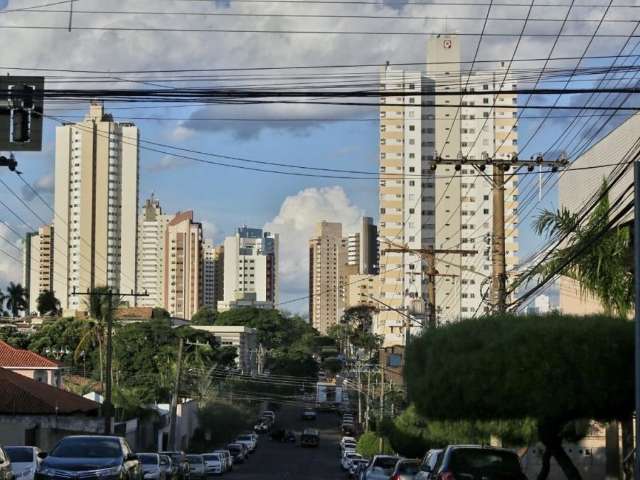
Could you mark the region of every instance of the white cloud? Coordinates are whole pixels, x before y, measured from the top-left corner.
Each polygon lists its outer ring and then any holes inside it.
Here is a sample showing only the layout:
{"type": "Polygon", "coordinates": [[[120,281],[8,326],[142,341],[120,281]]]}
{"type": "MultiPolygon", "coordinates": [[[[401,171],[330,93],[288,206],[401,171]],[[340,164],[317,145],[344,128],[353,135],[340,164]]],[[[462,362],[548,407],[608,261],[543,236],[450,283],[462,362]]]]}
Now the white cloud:
{"type": "Polygon", "coordinates": [[[0,254],[0,289],[3,289],[11,281],[18,283],[22,283],[22,267],[21,263],[22,259],[22,242],[18,239],[12,240],[16,235],[5,225],[0,223],[0,248],[7,253],[0,254]],[[14,261],[19,260],[19,262],[14,261]]]}
{"type": "MultiPolygon", "coordinates": [[[[308,188],[288,197],[283,201],[278,215],[264,226],[264,230],[280,234],[279,263],[279,269],[281,281],[281,299],[285,300],[292,295],[298,296],[306,294],[308,287],[308,241],[313,236],[317,223],[323,220],[334,222],[339,222],[343,224],[343,233],[349,233],[356,230],[363,211],[350,201],[342,187],[336,186],[320,188],[308,188]]],[[[298,305],[291,305],[292,309],[298,305]]]]}
{"type": "Polygon", "coordinates": [[[207,220],[198,220],[196,217],[196,221],[200,221],[202,225],[203,231],[203,238],[207,239],[212,240],[214,244],[219,244],[224,240],[225,232],[215,223],[211,221],[207,220]]]}
{"type": "Polygon", "coordinates": [[[147,172],[152,173],[157,173],[169,170],[173,170],[178,169],[183,167],[189,163],[186,159],[166,155],[162,157],[158,161],[144,167],[147,172]]]}

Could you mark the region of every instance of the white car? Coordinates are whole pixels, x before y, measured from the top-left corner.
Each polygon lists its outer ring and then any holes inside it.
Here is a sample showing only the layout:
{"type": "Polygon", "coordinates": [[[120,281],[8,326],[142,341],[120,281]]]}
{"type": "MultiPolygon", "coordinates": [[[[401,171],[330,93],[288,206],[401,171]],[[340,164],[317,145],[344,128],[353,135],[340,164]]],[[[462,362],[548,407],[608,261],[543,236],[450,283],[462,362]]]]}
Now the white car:
{"type": "Polygon", "coordinates": [[[250,452],[253,452],[256,448],[256,443],[253,437],[249,434],[244,434],[246,435],[241,435],[236,438],[235,443],[239,443],[244,445],[248,448],[246,449],[250,452]]]}
{"type": "Polygon", "coordinates": [[[14,475],[14,480],[33,480],[35,472],[38,466],[39,462],[37,455],[40,451],[37,447],[25,446],[8,446],[3,448],[11,462],[11,469],[14,475]]]}
{"type": "Polygon", "coordinates": [[[221,455],[224,462],[223,466],[223,470],[226,471],[231,471],[233,468],[233,457],[230,452],[229,450],[216,450],[212,453],[216,453],[221,455]]]}
{"type": "Polygon", "coordinates": [[[261,416],[264,418],[265,417],[266,417],[270,418],[272,422],[275,422],[275,414],[274,412],[269,410],[264,410],[266,411],[263,411],[261,416]]]}
{"type": "Polygon", "coordinates": [[[208,477],[214,474],[223,474],[223,460],[221,454],[217,453],[207,453],[202,455],[204,459],[205,463],[205,477],[208,477]]]}
{"type": "Polygon", "coordinates": [[[357,441],[354,437],[348,436],[343,436],[340,441],[340,447],[343,448],[346,442],[347,443],[351,443],[356,444],[357,442],[357,441]]]}
{"type": "Polygon", "coordinates": [[[354,452],[346,452],[342,457],[341,461],[341,465],[343,470],[349,470],[352,464],[352,460],[356,459],[360,459],[363,457],[359,454],[354,452]]]}
{"type": "Polygon", "coordinates": [[[143,477],[146,480],[165,480],[167,471],[161,468],[161,459],[159,454],[155,453],[137,453],[138,460],[139,460],[142,467],[143,477]]]}

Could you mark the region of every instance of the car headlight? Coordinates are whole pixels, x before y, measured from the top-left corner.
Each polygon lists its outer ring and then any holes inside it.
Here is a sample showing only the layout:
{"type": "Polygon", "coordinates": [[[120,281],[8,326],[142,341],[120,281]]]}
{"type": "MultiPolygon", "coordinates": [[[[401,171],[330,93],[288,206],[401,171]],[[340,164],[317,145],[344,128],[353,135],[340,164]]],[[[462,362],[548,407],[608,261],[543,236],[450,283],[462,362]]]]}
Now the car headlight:
{"type": "Polygon", "coordinates": [[[119,475],[121,471],[121,467],[119,466],[114,466],[116,467],[112,467],[104,469],[96,470],[95,472],[96,476],[101,477],[108,477],[115,476],[119,475]]]}
{"type": "Polygon", "coordinates": [[[47,476],[55,476],[58,472],[56,469],[44,466],[42,466],[38,471],[39,474],[47,476]]]}

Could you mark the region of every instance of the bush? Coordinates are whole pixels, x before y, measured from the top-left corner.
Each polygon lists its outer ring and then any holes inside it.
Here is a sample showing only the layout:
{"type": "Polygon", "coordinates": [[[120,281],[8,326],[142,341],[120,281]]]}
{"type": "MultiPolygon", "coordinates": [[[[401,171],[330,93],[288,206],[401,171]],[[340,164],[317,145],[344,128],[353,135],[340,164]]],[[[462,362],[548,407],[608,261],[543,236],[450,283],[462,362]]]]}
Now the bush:
{"type": "MultiPolygon", "coordinates": [[[[356,448],[357,452],[365,458],[371,458],[376,455],[379,454],[380,438],[375,432],[369,431],[359,437],[356,448]]],[[[390,454],[394,452],[388,439],[384,439],[383,450],[382,454],[390,454]]]]}
{"type": "Polygon", "coordinates": [[[237,435],[251,428],[252,422],[257,413],[245,407],[220,401],[212,401],[198,411],[199,426],[192,437],[190,451],[197,453],[202,453],[226,444],[235,439],[237,435]]]}

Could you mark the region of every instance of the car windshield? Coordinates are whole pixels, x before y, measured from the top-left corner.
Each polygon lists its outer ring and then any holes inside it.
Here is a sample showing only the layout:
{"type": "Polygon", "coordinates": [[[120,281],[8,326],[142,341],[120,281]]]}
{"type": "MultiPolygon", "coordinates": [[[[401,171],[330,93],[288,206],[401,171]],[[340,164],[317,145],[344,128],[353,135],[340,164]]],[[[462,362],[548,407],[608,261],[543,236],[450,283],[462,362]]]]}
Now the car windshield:
{"type": "Polygon", "coordinates": [[[137,454],[138,458],[143,465],[157,465],[158,463],[158,457],[152,454],[137,454]]]}
{"type": "Polygon", "coordinates": [[[202,463],[202,457],[198,456],[187,455],[187,459],[189,463],[189,464],[193,464],[197,465],[202,463]]]}
{"type": "Polygon", "coordinates": [[[521,473],[521,467],[517,455],[511,452],[505,451],[475,448],[469,449],[455,449],[452,453],[450,463],[450,469],[454,472],[458,472],[462,473],[469,472],[490,472],[513,473],[521,473]]]}
{"type": "Polygon", "coordinates": [[[402,462],[398,465],[397,470],[398,474],[405,474],[414,475],[419,472],[419,466],[418,462],[402,462]]]}
{"type": "Polygon", "coordinates": [[[14,463],[18,463],[33,462],[33,449],[26,447],[5,447],[4,450],[9,457],[10,461],[14,463]]]}
{"type": "Polygon", "coordinates": [[[376,459],[373,466],[382,468],[387,473],[391,473],[396,464],[399,459],[398,457],[381,457],[376,459]]]}
{"type": "Polygon", "coordinates": [[[116,458],[122,456],[122,451],[118,439],[98,437],[68,437],[60,441],[56,447],[51,451],[50,456],[54,457],[69,458],[116,458]]]}
{"type": "Polygon", "coordinates": [[[238,437],[238,440],[243,441],[252,441],[252,437],[248,435],[243,435],[238,437]]]}
{"type": "Polygon", "coordinates": [[[204,460],[206,461],[210,461],[219,462],[219,457],[216,455],[203,455],[204,460]]]}

